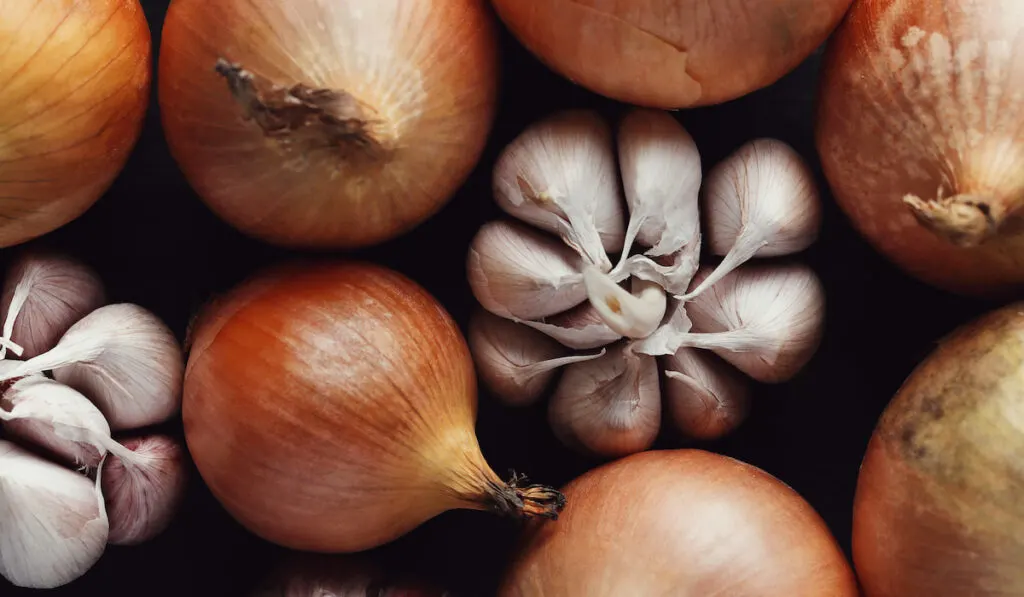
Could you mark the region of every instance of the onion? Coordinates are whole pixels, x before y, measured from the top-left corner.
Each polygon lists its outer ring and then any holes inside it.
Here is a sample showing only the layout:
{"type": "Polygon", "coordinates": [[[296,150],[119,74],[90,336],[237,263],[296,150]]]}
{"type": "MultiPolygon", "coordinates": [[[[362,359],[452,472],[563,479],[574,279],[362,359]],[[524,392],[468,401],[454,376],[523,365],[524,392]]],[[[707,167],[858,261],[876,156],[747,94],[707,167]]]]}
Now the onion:
{"type": "Polygon", "coordinates": [[[854,561],[868,597],[901,597],[909,595],[936,597],[1005,597],[1024,594],[1024,501],[1024,468],[1021,464],[1024,434],[1024,303],[1016,303],[992,312],[959,328],[917,367],[888,406],[869,444],[858,482],[854,513],[853,542],[854,561]]]}
{"type": "Polygon", "coordinates": [[[348,552],[367,549],[395,539],[443,511],[459,508],[494,511],[515,516],[555,516],[564,503],[561,494],[549,488],[502,482],[485,462],[475,436],[476,382],[468,345],[446,311],[422,288],[395,272],[369,264],[339,263],[285,267],[261,274],[211,307],[197,323],[185,377],[183,414],[187,444],[202,478],[229,512],[256,535],[287,547],[308,551],[348,552]]]}
{"type": "Polygon", "coordinates": [[[172,153],[194,188],[216,214],[246,233],[278,244],[309,247],[356,247],[382,242],[413,228],[440,209],[465,180],[481,154],[493,120],[497,94],[497,50],[495,28],[482,0],[376,0],[370,3],[325,0],[173,0],[165,20],[159,66],[159,96],[166,134],[172,153]]]}
{"type": "Polygon", "coordinates": [[[997,295],[1024,287],[1024,231],[1020,217],[1024,196],[1024,150],[1016,133],[1024,122],[1024,107],[1017,98],[1024,69],[1024,55],[1017,44],[1024,31],[1024,6],[1017,0],[950,0],[940,3],[860,0],[830,43],[824,68],[817,134],[823,168],[839,203],[865,238],[898,266],[927,283],[962,294],[997,295]]]}
{"type": "Polygon", "coordinates": [[[140,133],[148,105],[151,61],[150,32],[138,0],[16,1],[4,2],[0,10],[0,197],[0,247],[9,247],[50,232],[81,216],[108,188],[124,166],[140,133]]]}
{"type": "Polygon", "coordinates": [[[558,524],[532,529],[503,583],[499,597],[596,597],[630,595],[664,595],[749,597],[766,595],[789,596],[857,597],[856,580],[840,549],[818,514],[793,490],[760,469],[726,457],[696,450],[642,452],[590,471],[564,488],[570,504],[558,524]]]}
{"type": "Polygon", "coordinates": [[[308,554],[297,554],[287,559],[252,593],[250,597],[446,597],[450,594],[418,582],[411,582],[407,579],[395,580],[392,574],[367,558],[359,556],[327,556],[308,554]]]}
{"type": "Polygon", "coordinates": [[[552,69],[594,92],[628,103],[653,107],[678,108],[713,104],[733,99],[775,82],[809,56],[831,34],[852,0],[746,0],[738,2],[693,0],[493,0],[496,10],[516,37],[552,69]]]}

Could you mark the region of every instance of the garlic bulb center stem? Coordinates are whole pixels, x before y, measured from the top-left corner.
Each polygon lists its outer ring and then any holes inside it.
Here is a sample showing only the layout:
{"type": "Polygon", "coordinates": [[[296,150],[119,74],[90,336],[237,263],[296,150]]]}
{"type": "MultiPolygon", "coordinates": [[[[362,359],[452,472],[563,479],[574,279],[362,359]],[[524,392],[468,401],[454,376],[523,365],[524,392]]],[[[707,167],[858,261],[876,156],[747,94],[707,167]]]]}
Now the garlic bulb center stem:
{"type": "Polygon", "coordinates": [[[589,301],[611,330],[626,337],[638,339],[647,337],[660,327],[667,309],[667,297],[664,289],[655,283],[633,278],[633,293],[628,292],[616,283],[613,278],[591,265],[584,268],[583,275],[589,301]]]}

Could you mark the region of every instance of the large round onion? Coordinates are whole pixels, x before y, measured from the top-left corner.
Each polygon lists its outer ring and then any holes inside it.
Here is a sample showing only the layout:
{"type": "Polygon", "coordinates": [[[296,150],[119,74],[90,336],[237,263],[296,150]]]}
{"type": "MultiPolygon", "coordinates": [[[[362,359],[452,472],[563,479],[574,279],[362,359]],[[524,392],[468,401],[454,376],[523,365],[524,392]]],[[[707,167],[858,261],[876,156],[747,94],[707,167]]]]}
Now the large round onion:
{"type": "Polygon", "coordinates": [[[246,233],[280,244],[309,247],[353,247],[382,242],[414,227],[442,208],[475,166],[488,136],[496,104],[497,60],[495,28],[483,0],[173,0],[165,19],[159,67],[159,96],[167,138],[173,154],[192,185],[215,213],[246,233]]]}
{"type": "Polygon", "coordinates": [[[912,373],[884,413],[870,443],[861,470],[855,502],[853,544],[856,567],[868,597],[1006,597],[1024,595],[1024,417],[1024,303],[1017,303],[993,312],[960,328],[912,373]]]}
{"type": "Polygon", "coordinates": [[[138,0],[1,0],[0,5],[0,247],[9,247],[53,231],[81,215],[108,189],[125,164],[139,136],[148,104],[151,66],[151,34],[138,0]]]}
{"type": "Polygon", "coordinates": [[[793,69],[829,36],[852,1],[848,0],[493,0],[496,10],[517,38],[551,68],[588,89],[615,99],[649,107],[676,108],[713,104],[733,99],[770,84],[793,69]]]}
{"type": "Polygon", "coordinates": [[[856,581],[846,559],[818,514],[794,491],[758,468],[726,457],[696,450],[642,452],[590,471],[564,488],[569,504],[558,523],[537,528],[527,538],[499,593],[501,597],[599,597],[655,595],[754,597],[773,596],[857,597],[856,581]]]}
{"type": "Polygon", "coordinates": [[[858,229],[874,246],[904,270],[929,283],[952,291],[975,294],[1000,292],[1024,287],[1024,229],[1019,212],[1024,200],[1024,147],[1019,131],[1024,124],[1024,105],[1018,97],[1024,85],[1024,53],[1018,43],[1024,33],[1024,5],[1018,0],[858,0],[831,41],[824,68],[817,135],[823,166],[837,199],[858,229]]]}

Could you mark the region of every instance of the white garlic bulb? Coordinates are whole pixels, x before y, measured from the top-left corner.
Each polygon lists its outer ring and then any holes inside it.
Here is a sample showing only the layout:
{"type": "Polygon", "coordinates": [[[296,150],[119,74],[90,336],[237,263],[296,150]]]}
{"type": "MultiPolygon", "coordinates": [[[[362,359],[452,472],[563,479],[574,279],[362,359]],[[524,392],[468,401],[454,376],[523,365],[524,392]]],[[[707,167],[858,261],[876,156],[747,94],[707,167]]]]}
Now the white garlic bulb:
{"type": "Polygon", "coordinates": [[[72,326],[53,349],[23,363],[0,376],[1,380],[52,370],[55,380],[79,391],[96,404],[107,419],[112,430],[133,429],[164,422],[180,408],[184,368],[184,360],[181,348],[171,330],[156,316],[144,308],[130,304],[113,304],[97,309],[72,326]]]}
{"type": "Polygon", "coordinates": [[[567,366],[549,403],[549,419],[555,432],[565,443],[602,456],[617,457],[649,448],[657,437],[661,418],[661,402],[657,362],[653,357],[632,353],[625,344],[615,344],[602,357],[567,366]]]}
{"type": "Polygon", "coordinates": [[[617,179],[612,134],[610,128],[598,114],[590,111],[565,111],[531,125],[505,148],[495,166],[493,176],[494,197],[498,206],[511,215],[538,228],[558,235],[583,258],[603,271],[608,271],[611,267],[606,251],[620,251],[623,245],[624,219],[621,196],[617,179]]]}
{"type": "Polygon", "coordinates": [[[17,587],[37,589],[57,588],[78,579],[91,569],[104,552],[108,537],[108,523],[97,481],[95,485],[86,477],[45,460],[7,441],[0,440],[0,574],[17,587]]]}
{"type": "Polygon", "coordinates": [[[167,436],[155,435],[124,440],[122,445],[131,455],[131,461],[112,455],[105,460],[101,487],[105,498],[110,530],[109,543],[115,545],[135,545],[151,540],[167,529],[177,513],[185,494],[187,473],[184,448],[179,442],[167,436]]]}
{"type": "MultiPolygon", "coordinates": [[[[25,359],[39,355],[55,346],[62,335],[77,321],[106,302],[105,288],[95,271],[83,263],[67,256],[48,253],[25,251],[8,268],[0,302],[0,312],[4,316],[3,337],[12,340],[24,350],[19,356],[25,359]]],[[[0,348],[0,357],[5,356],[5,350],[0,348]]]]}
{"type": "Polygon", "coordinates": [[[131,454],[112,438],[109,426],[103,415],[95,405],[77,391],[42,375],[31,375],[17,380],[0,396],[0,419],[8,433],[46,450],[69,464],[87,469],[95,469],[108,451],[130,459],[131,454]]]}
{"type": "Polygon", "coordinates": [[[822,217],[819,194],[811,171],[800,155],[787,144],[773,139],[759,139],[746,143],[712,170],[705,185],[705,208],[708,213],[709,228],[707,234],[712,252],[725,257],[711,275],[684,298],[692,298],[752,258],[784,256],[804,250],[817,239],[822,217]]]}
{"type": "Polygon", "coordinates": [[[717,439],[734,430],[745,419],[749,409],[749,388],[739,372],[710,352],[691,348],[681,348],[675,354],[661,357],[666,377],[664,395],[668,412],[678,429],[691,438],[703,440],[717,439]]]}

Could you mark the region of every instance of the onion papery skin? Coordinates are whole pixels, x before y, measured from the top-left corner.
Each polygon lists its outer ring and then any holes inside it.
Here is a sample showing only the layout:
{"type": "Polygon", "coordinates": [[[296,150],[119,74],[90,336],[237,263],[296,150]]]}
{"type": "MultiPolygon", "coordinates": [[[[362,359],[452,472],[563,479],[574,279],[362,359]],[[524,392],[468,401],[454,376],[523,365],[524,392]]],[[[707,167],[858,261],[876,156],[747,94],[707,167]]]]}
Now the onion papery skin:
{"type": "Polygon", "coordinates": [[[954,293],[982,296],[1006,296],[1024,287],[1024,228],[1016,211],[1024,200],[1024,153],[1018,131],[1024,123],[1024,107],[1018,92],[1024,85],[1024,54],[1018,42],[1024,30],[1024,5],[1016,0],[858,0],[830,42],[824,61],[816,136],[824,171],[837,201],[860,233],[881,253],[907,273],[927,283],[954,293]],[[908,194],[930,203],[941,197],[962,197],[985,207],[966,210],[954,231],[936,232],[922,223],[904,199],[908,194]],[[1004,223],[992,231],[984,220],[1004,223]],[[984,233],[973,229],[981,221],[984,233]]]}
{"type": "Polygon", "coordinates": [[[564,489],[569,504],[557,524],[530,529],[499,591],[499,597],[608,597],[624,595],[727,595],[731,597],[800,596],[857,597],[857,586],[850,566],[820,516],[795,492],[762,470],[727,457],[698,450],[640,452],[583,474],[564,489]]]}
{"type": "Polygon", "coordinates": [[[164,25],[159,68],[159,99],[169,148],[190,183],[214,213],[244,233],[281,246],[325,249],[362,247],[386,241],[419,225],[444,206],[476,165],[488,137],[496,108],[498,75],[496,26],[483,0],[287,0],[173,0],[164,25]],[[224,75],[215,71],[219,58],[236,65],[282,91],[297,85],[336,92],[352,107],[326,110],[329,115],[358,122],[362,131],[310,150],[309,146],[326,128],[310,125],[298,132],[269,137],[233,94],[224,75]]]}
{"type": "Polygon", "coordinates": [[[867,597],[899,597],[915,595],[934,597],[1008,597],[1024,594],[1024,466],[1021,462],[1024,434],[1024,303],[1017,303],[989,313],[959,328],[914,370],[884,412],[867,449],[858,482],[853,519],[853,556],[867,597]]]}
{"type": "Polygon", "coordinates": [[[851,0],[741,0],[737,2],[698,0],[492,0],[497,12],[515,36],[548,67],[591,91],[626,103],[657,108],[683,108],[715,104],[736,98],[773,83],[797,66],[825,41],[850,5],[851,0]]]}
{"type": "Polygon", "coordinates": [[[10,247],[51,232],[82,215],[106,192],[126,163],[140,135],[149,100],[151,76],[151,39],[149,27],[138,0],[0,0],[0,201],[0,247],[10,247]]]}
{"type": "Polygon", "coordinates": [[[477,402],[475,373],[466,343],[452,319],[427,292],[400,274],[376,266],[352,262],[291,265],[260,273],[212,305],[196,324],[185,378],[183,416],[187,445],[201,476],[223,506],[250,531],[272,542],[297,550],[325,552],[357,552],[395,539],[442,511],[457,508],[485,510],[497,507],[490,492],[503,485],[483,459],[474,431],[477,402]]]}

